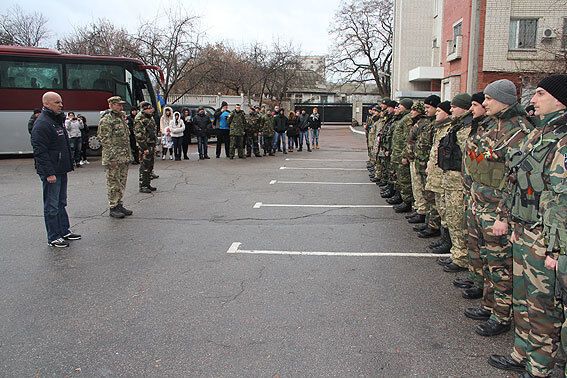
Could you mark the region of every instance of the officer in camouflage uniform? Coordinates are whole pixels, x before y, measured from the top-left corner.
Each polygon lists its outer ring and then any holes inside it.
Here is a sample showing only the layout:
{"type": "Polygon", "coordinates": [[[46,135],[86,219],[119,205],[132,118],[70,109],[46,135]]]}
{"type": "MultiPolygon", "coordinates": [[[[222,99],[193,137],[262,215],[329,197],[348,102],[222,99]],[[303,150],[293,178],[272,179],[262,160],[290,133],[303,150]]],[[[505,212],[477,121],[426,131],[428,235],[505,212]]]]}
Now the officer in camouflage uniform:
{"type": "Polygon", "coordinates": [[[397,201],[391,204],[397,204],[401,202],[401,198],[395,189],[391,175],[392,171],[391,166],[391,144],[394,128],[397,121],[401,118],[396,114],[396,110],[398,107],[398,103],[392,100],[388,104],[387,112],[391,115],[390,116],[384,125],[382,132],[380,146],[380,153],[383,157],[382,164],[382,179],[384,182],[383,190],[381,192],[381,197],[389,199],[394,198],[397,201]]]}
{"type": "Polygon", "coordinates": [[[419,186],[418,190],[422,193],[425,204],[425,219],[421,218],[418,213],[413,223],[423,219],[424,223],[413,228],[415,231],[419,232],[418,236],[422,238],[428,238],[440,235],[441,221],[440,217],[435,206],[435,195],[431,190],[425,190],[427,178],[426,170],[432,146],[435,129],[437,107],[441,102],[439,96],[435,95],[431,95],[424,100],[425,118],[426,122],[416,130],[416,140],[414,148],[415,165],[417,180],[419,186]]]}
{"type": "Polygon", "coordinates": [[[127,215],[132,215],[131,211],[125,208],[122,204],[122,200],[126,184],[131,153],[129,139],[129,129],[125,119],[123,108],[124,101],[118,96],[108,98],[109,108],[101,117],[98,128],[98,138],[102,146],[102,164],[106,169],[106,175],[108,198],[110,211],[109,216],[116,218],[123,218],[127,215]]]}
{"type": "Polygon", "coordinates": [[[485,317],[487,321],[475,327],[475,332],[483,336],[494,336],[509,330],[511,321],[512,293],[512,249],[507,234],[495,236],[492,231],[494,223],[500,216],[496,209],[503,199],[502,190],[506,187],[507,171],[505,163],[506,153],[511,149],[517,148],[531,130],[530,124],[524,116],[525,112],[516,101],[516,88],[510,81],[510,104],[503,103],[489,94],[495,94],[490,84],[485,90],[488,105],[487,114],[490,118],[480,124],[478,130],[467,142],[465,157],[465,166],[471,181],[470,189],[471,227],[478,236],[477,245],[485,270],[488,287],[485,291],[483,301],[487,307],[467,309],[464,315],[478,319],[485,317]],[[492,308],[488,307],[492,301],[492,308]]]}
{"type": "MultiPolygon", "coordinates": [[[[446,224],[444,190],[442,183],[443,175],[443,170],[437,165],[438,157],[438,148],[441,138],[445,136],[449,129],[451,121],[450,115],[451,113],[451,106],[449,101],[445,101],[438,104],[436,112],[436,117],[433,126],[433,137],[428,162],[427,160],[425,190],[434,193],[435,201],[435,208],[439,215],[440,219],[442,242],[449,238],[446,224]]],[[[418,236],[424,238],[429,237],[429,227],[424,230],[419,232],[418,236]]],[[[443,253],[449,252],[450,247],[438,252],[443,253]]],[[[432,252],[438,251],[433,247],[432,252]]]]}
{"type": "MultiPolygon", "coordinates": [[[[508,155],[508,163],[511,170],[509,190],[505,199],[506,207],[499,207],[500,217],[493,226],[493,234],[506,236],[508,231],[507,215],[511,223],[512,232],[513,278],[513,303],[515,330],[514,348],[510,356],[492,355],[489,360],[490,365],[501,369],[523,371],[521,377],[548,377],[554,365],[559,340],[562,318],[560,303],[555,297],[557,256],[561,241],[557,236],[565,235],[566,223],[561,223],[549,213],[565,208],[567,188],[566,180],[567,130],[565,114],[567,102],[567,75],[554,75],[543,79],[539,84],[532,100],[542,125],[531,132],[518,149],[512,149],[508,155]]],[[[507,99],[507,83],[500,81],[491,84],[490,96],[497,99],[501,97],[507,99]]],[[[485,105],[489,110],[490,106],[485,100],[485,105]]],[[[488,99],[489,92],[485,90],[488,99]]]]}
{"type": "Polygon", "coordinates": [[[367,142],[367,146],[368,154],[369,159],[367,163],[367,167],[372,174],[375,163],[375,157],[372,153],[374,146],[376,136],[376,132],[373,126],[375,120],[375,116],[377,112],[377,106],[372,106],[369,110],[369,114],[364,125],[367,142]]]}
{"type": "Polygon", "coordinates": [[[429,120],[423,117],[425,110],[424,103],[420,102],[415,102],[411,108],[410,114],[413,124],[410,129],[406,144],[402,156],[402,164],[407,164],[409,166],[410,176],[410,189],[413,195],[415,209],[419,208],[423,215],[419,219],[416,217],[417,212],[413,210],[410,214],[406,215],[406,219],[412,219],[409,223],[422,223],[425,218],[425,202],[422,191],[417,188],[417,173],[415,167],[415,147],[418,131],[422,129],[427,124],[429,124],[429,120]]]}
{"type": "Polygon", "coordinates": [[[139,191],[143,193],[149,193],[157,189],[151,186],[151,175],[154,165],[156,141],[156,133],[157,127],[153,117],[154,109],[150,103],[144,101],[139,105],[142,111],[138,113],[134,120],[134,130],[136,141],[140,151],[139,184],[139,191]]]}
{"type": "Polygon", "coordinates": [[[235,149],[238,148],[238,158],[245,159],[244,150],[244,137],[246,126],[246,119],[244,111],[241,108],[240,104],[236,104],[235,109],[229,116],[227,120],[230,128],[230,159],[234,159],[235,155],[235,149]]]}
{"type": "Polygon", "coordinates": [[[259,113],[258,114],[259,107],[254,107],[256,108],[251,108],[250,114],[246,116],[246,128],[245,132],[246,146],[246,156],[251,157],[253,151],[255,157],[261,157],[259,149],[258,138],[258,134],[262,127],[262,122],[263,120],[259,113]]]}

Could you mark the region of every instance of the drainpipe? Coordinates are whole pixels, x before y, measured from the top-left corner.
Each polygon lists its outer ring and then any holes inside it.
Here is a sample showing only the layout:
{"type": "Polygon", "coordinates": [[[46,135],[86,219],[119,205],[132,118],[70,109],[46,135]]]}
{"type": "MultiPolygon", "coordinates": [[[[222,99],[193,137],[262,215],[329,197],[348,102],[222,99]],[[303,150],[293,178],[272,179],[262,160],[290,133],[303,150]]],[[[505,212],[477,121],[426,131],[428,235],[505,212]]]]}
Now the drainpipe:
{"type": "Polygon", "coordinates": [[[479,56],[480,22],[480,12],[481,0],[471,0],[471,15],[469,39],[469,53],[468,58],[467,81],[467,92],[472,94],[477,92],[478,82],[479,56]]]}

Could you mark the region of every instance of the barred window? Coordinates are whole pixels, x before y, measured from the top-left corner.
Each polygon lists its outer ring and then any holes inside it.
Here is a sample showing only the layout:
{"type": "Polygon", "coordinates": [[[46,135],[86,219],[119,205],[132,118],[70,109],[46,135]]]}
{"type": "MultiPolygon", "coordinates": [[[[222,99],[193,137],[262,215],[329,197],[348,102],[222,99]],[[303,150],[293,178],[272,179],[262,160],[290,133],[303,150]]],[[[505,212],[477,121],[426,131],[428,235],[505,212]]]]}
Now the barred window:
{"type": "Polygon", "coordinates": [[[509,45],[509,50],[522,49],[535,49],[536,45],[537,27],[538,19],[512,19],[510,22],[509,45]]]}

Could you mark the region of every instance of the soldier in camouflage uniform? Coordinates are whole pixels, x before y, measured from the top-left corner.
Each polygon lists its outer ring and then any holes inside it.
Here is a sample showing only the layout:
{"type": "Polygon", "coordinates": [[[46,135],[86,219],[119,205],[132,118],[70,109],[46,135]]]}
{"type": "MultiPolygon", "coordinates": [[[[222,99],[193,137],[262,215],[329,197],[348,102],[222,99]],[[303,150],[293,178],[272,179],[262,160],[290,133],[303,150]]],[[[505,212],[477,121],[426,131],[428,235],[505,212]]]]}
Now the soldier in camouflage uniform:
{"type": "Polygon", "coordinates": [[[149,193],[157,189],[151,186],[151,175],[154,165],[156,141],[156,135],[157,127],[153,117],[154,109],[150,103],[145,101],[140,104],[141,112],[137,114],[134,120],[134,130],[136,141],[140,151],[139,184],[139,190],[143,193],[149,193]]]}
{"type": "Polygon", "coordinates": [[[435,207],[435,196],[433,192],[425,190],[425,186],[427,177],[426,172],[427,164],[431,150],[435,126],[435,114],[441,99],[435,95],[427,97],[424,101],[424,105],[425,117],[420,120],[415,131],[415,144],[413,150],[414,165],[416,174],[415,180],[416,186],[412,189],[415,193],[420,192],[424,202],[421,206],[417,205],[418,201],[416,199],[416,216],[410,219],[412,223],[421,223],[425,222],[422,227],[417,226],[413,229],[423,233],[422,237],[432,237],[440,235],[440,218],[435,207]]]}
{"type": "Polygon", "coordinates": [[[398,193],[397,193],[393,184],[393,177],[391,177],[391,142],[395,124],[401,118],[395,113],[398,106],[397,102],[392,100],[388,105],[387,112],[391,115],[384,124],[382,131],[380,145],[380,150],[379,154],[383,156],[381,172],[382,170],[382,179],[384,183],[383,189],[381,193],[382,198],[386,198],[390,199],[396,197],[397,202],[393,203],[394,204],[401,202],[401,199],[398,193]]]}
{"type": "Polygon", "coordinates": [[[417,172],[415,166],[415,145],[417,138],[418,130],[422,130],[424,126],[430,123],[428,119],[424,117],[425,110],[424,103],[420,102],[415,102],[412,107],[410,113],[413,124],[410,129],[406,144],[402,157],[402,164],[408,164],[410,173],[410,180],[411,190],[413,197],[415,210],[406,216],[410,223],[422,223],[425,219],[425,211],[426,204],[420,187],[418,187],[418,181],[417,172]],[[419,209],[422,215],[418,217],[417,209],[419,209]]]}
{"type": "Polygon", "coordinates": [[[369,110],[369,114],[364,125],[367,142],[367,146],[368,154],[369,159],[367,163],[367,167],[371,173],[375,164],[375,157],[372,153],[374,146],[376,136],[376,132],[373,126],[375,120],[375,116],[377,112],[377,106],[372,106],[369,110]]]}
{"type": "MultiPolygon", "coordinates": [[[[425,190],[434,193],[435,201],[435,208],[439,214],[442,240],[445,241],[448,237],[446,221],[444,190],[442,183],[443,175],[442,169],[437,165],[438,157],[438,150],[439,142],[447,133],[449,129],[451,121],[450,115],[451,113],[450,101],[445,101],[438,104],[436,112],[436,116],[433,128],[433,138],[426,170],[426,181],[425,190]]],[[[429,237],[428,229],[419,232],[418,236],[423,237],[429,237]]],[[[450,248],[442,252],[444,253],[450,251],[450,248]]],[[[431,250],[435,253],[435,248],[431,250]]]]}
{"type": "Polygon", "coordinates": [[[131,211],[125,208],[122,204],[122,200],[126,184],[131,153],[129,139],[129,130],[125,120],[125,116],[123,110],[124,101],[118,96],[108,98],[109,108],[101,117],[98,128],[98,138],[102,146],[102,164],[106,169],[106,174],[108,198],[110,211],[109,216],[116,218],[123,218],[127,215],[132,215],[131,211]]]}
{"type": "MultiPolygon", "coordinates": [[[[530,131],[530,124],[524,116],[524,112],[519,104],[508,105],[489,98],[491,105],[487,111],[490,118],[479,124],[475,134],[468,139],[464,158],[467,175],[470,179],[470,226],[478,237],[477,244],[486,275],[487,286],[483,300],[485,306],[466,310],[465,315],[477,319],[486,318],[486,322],[475,327],[475,332],[483,336],[494,336],[509,330],[511,322],[512,292],[512,249],[507,235],[496,236],[492,231],[493,225],[500,217],[497,208],[503,197],[503,190],[506,184],[507,174],[505,159],[507,151],[517,147],[530,131]]],[[[515,87],[511,88],[515,94],[515,87]]]]}
{"type": "Polygon", "coordinates": [[[267,112],[265,108],[263,108],[261,113],[262,123],[261,121],[262,127],[261,131],[262,133],[262,139],[263,141],[262,146],[265,157],[267,153],[270,156],[274,156],[273,150],[272,148],[274,132],[274,119],[270,111],[267,112]]]}
{"type": "Polygon", "coordinates": [[[229,116],[227,120],[230,128],[230,159],[234,159],[235,155],[235,149],[238,148],[238,158],[245,159],[244,150],[244,137],[246,125],[246,119],[244,111],[241,108],[240,104],[236,104],[235,109],[229,116]]]}
{"type": "Polygon", "coordinates": [[[371,171],[373,174],[370,179],[378,185],[385,186],[384,177],[384,155],[382,150],[381,152],[381,146],[383,142],[383,134],[385,125],[393,115],[394,109],[396,107],[388,107],[388,105],[391,101],[387,99],[380,104],[380,111],[378,112],[373,125],[375,132],[375,140],[373,146],[372,154],[375,162],[371,171]]]}
{"type": "Polygon", "coordinates": [[[452,121],[446,135],[439,142],[438,160],[437,164],[443,171],[441,184],[443,191],[445,218],[449,235],[441,245],[433,249],[434,252],[444,252],[450,246],[451,260],[442,268],[446,272],[456,272],[468,270],[468,255],[465,243],[465,216],[464,193],[462,169],[462,152],[465,141],[470,132],[472,117],[469,110],[471,106],[471,96],[465,93],[455,95],[451,102],[452,121]]]}
{"type": "Polygon", "coordinates": [[[263,119],[258,112],[259,106],[251,109],[250,113],[246,117],[246,129],[245,133],[246,145],[246,157],[251,157],[253,151],[255,157],[261,157],[259,149],[258,138],[258,134],[262,127],[262,123],[263,119]]]}
{"type": "Polygon", "coordinates": [[[413,196],[411,188],[411,181],[410,170],[408,161],[403,162],[403,156],[407,143],[410,130],[413,125],[412,117],[410,111],[413,105],[413,101],[409,99],[402,99],[398,105],[399,111],[398,116],[402,118],[395,124],[392,136],[392,150],[390,163],[396,191],[400,194],[401,202],[394,207],[395,212],[400,213],[411,212],[413,200],[413,196]]]}
{"type": "MultiPolygon", "coordinates": [[[[521,377],[548,377],[554,365],[559,340],[562,317],[559,301],[555,298],[557,258],[561,240],[552,237],[565,232],[566,225],[549,216],[551,212],[566,205],[567,186],[566,182],[567,132],[565,113],[567,102],[567,75],[554,75],[544,79],[540,82],[532,99],[541,126],[531,132],[518,149],[512,149],[508,155],[508,162],[511,173],[507,194],[498,209],[500,217],[492,227],[495,235],[507,236],[508,230],[507,218],[511,221],[513,266],[513,306],[515,329],[514,347],[511,356],[492,355],[488,361],[491,365],[500,369],[522,371],[521,377]]],[[[510,83],[499,81],[489,85],[485,91],[487,98],[484,105],[490,110],[489,96],[501,102],[512,102],[510,83]]]]}

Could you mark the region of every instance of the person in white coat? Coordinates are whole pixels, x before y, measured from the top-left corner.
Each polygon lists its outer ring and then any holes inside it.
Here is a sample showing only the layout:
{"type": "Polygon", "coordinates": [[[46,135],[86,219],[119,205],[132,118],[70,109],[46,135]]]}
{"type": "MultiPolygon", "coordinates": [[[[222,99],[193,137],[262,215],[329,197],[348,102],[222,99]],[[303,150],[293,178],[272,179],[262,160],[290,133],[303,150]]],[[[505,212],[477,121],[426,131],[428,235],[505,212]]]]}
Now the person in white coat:
{"type": "Polygon", "coordinates": [[[183,137],[185,129],[185,124],[179,112],[174,112],[173,123],[171,127],[171,134],[173,142],[173,146],[174,154],[175,161],[181,161],[182,145],[183,137]]]}

